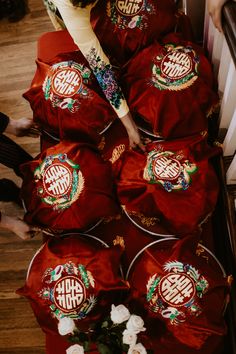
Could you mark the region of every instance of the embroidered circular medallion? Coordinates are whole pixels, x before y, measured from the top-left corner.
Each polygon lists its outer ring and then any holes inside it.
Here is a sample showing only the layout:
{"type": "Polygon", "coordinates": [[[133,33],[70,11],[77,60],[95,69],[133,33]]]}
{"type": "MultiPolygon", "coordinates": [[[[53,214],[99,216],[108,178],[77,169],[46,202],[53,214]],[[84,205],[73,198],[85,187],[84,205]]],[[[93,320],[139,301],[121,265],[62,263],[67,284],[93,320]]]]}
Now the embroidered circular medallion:
{"type": "Polygon", "coordinates": [[[84,178],[80,170],[80,166],[69,159],[68,159],[66,154],[59,154],[55,155],[50,155],[45,158],[39,166],[35,169],[34,174],[35,181],[37,188],[38,195],[44,203],[51,205],[54,210],[64,209],[70,207],[79,197],[84,187],[84,178]]]}
{"type": "Polygon", "coordinates": [[[152,161],[152,167],[154,175],[159,179],[164,180],[173,180],[177,178],[180,174],[182,170],[180,162],[176,159],[170,157],[164,156],[159,156],[152,161]]]}
{"type": "Polygon", "coordinates": [[[49,69],[47,75],[43,83],[42,88],[44,95],[45,101],[50,100],[52,107],[57,107],[64,110],[65,109],[69,110],[71,113],[75,113],[79,108],[83,99],[92,97],[92,93],[87,87],[91,74],[91,70],[85,66],[79,63],[72,61],[65,61],[52,65],[49,69]]]}
{"type": "Polygon", "coordinates": [[[73,276],[67,276],[58,280],[54,287],[53,294],[54,292],[54,300],[56,307],[57,307],[64,312],[70,312],[74,310],[77,310],[84,301],[86,297],[85,288],[83,284],[77,277],[73,276]]]}
{"type": "Polygon", "coordinates": [[[188,276],[184,274],[169,273],[168,275],[164,276],[161,280],[159,284],[159,292],[162,299],[171,306],[175,306],[177,307],[185,305],[188,302],[194,297],[196,292],[193,280],[188,276]]]}
{"type": "Polygon", "coordinates": [[[156,15],[156,7],[152,0],[106,0],[106,12],[112,23],[118,30],[136,29],[137,28],[142,31],[147,29],[149,25],[149,15],[156,15]]]}
{"type": "Polygon", "coordinates": [[[50,196],[55,197],[59,197],[65,195],[70,190],[72,183],[72,174],[69,168],[66,166],[59,163],[54,163],[56,164],[51,165],[46,168],[44,173],[43,176],[43,185],[45,190],[50,196]]]}
{"type": "Polygon", "coordinates": [[[151,275],[148,280],[146,286],[147,290],[146,299],[148,303],[148,307],[151,312],[157,313],[168,320],[173,325],[178,325],[187,320],[188,316],[198,316],[202,311],[199,301],[208,290],[209,288],[209,284],[206,278],[194,267],[190,264],[183,263],[179,261],[176,260],[165,263],[163,266],[164,273],[151,275]]]}
{"type": "Polygon", "coordinates": [[[149,152],[147,158],[147,162],[143,174],[143,178],[150,183],[157,183],[162,185],[167,192],[171,192],[173,190],[187,190],[191,181],[190,175],[197,171],[197,167],[195,163],[190,163],[188,159],[180,152],[162,151],[152,150],[154,151],[149,152]]]}
{"type": "Polygon", "coordinates": [[[152,71],[151,84],[157,88],[161,90],[167,89],[176,91],[185,89],[192,85],[198,77],[199,56],[195,52],[192,47],[176,46],[172,44],[167,44],[163,47],[163,51],[157,56],[153,59],[152,71]]]}
{"type": "Polygon", "coordinates": [[[79,92],[82,86],[82,78],[78,70],[76,70],[72,68],[66,68],[64,69],[60,69],[55,72],[52,78],[52,91],[57,95],[63,97],[72,97],[75,93],[79,92]]]}
{"type": "Polygon", "coordinates": [[[144,0],[116,0],[116,7],[120,14],[124,16],[133,16],[139,13],[141,10],[142,9],[144,0]]]}
{"type": "Polygon", "coordinates": [[[60,319],[66,316],[75,319],[81,319],[85,318],[95,305],[97,301],[95,294],[95,280],[91,272],[82,264],[76,264],[69,260],[67,263],[58,265],[53,268],[47,268],[42,277],[42,287],[38,294],[47,304],[53,317],[60,319]]]}
{"type": "Polygon", "coordinates": [[[161,69],[163,76],[164,76],[171,79],[177,80],[182,78],[190,73],[192,69],[192,62],[190,57],[188,54],[178,51],[174,51],[164,56],[164,57],[161,62],[161,69]]]}

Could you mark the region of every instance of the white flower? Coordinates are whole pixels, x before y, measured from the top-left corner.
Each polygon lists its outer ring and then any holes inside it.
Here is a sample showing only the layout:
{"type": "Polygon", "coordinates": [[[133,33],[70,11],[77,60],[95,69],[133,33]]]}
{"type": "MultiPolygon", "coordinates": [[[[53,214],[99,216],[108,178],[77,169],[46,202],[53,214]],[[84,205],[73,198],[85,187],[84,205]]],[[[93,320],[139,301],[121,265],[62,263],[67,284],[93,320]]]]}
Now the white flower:
{"type": "Polygon", "coordinates": [[[144,331],[147,329],[145,328],[144,327],[144,323],[143,319],[139,316],[135,315],[131,315],[126,325],[126,327],[128,330],[133,332],[137,334],[142,331],[144,331]]]}
{"type": "Polygon", "coordinates": [[[137,343],[136,345],[132,346],[130,346],[130,347],[127,354],[147,354],[147,352],[145,348],[141,343],[137,343]]]}
{"type": "Polygon", "coordinates": [[[123,333],[123,337],[122,339],[123,343],[131,346],[135,345],[137,341],[137,334],[132,331],[126,329],[126,331],[125,329],[123,333]]]}
{"type": "Polygon", "coordinates": [[[114,324],[119,324],[123,322],[128,320],[130,317],[130,313],[129,311],[125,306],[121,304],[117,306],[116,306],[112,304],[112,308],[110,313],[111,319],[114,324]]]}
{"type": "Polygon", "coordinates": [[[58,329],[59,334],[63,336],[68,334],[73,333],[76,327],[74,322],[71,318],[67,317],[64,317],[60,319],[59,318],[58,329]]]}
{"type": "Polygon", "coordinates": [[[71,346],[66,350],[66,354],[84,354],[84,348],[81,346],[77,344],[71,346]]]}

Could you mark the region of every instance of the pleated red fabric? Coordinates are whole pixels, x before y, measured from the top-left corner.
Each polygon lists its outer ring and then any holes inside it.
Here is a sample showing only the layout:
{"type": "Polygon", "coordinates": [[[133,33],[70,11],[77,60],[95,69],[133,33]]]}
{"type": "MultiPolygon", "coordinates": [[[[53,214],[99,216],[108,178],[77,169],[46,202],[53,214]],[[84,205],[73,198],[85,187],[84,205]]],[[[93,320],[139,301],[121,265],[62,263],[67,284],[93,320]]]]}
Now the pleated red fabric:
{"type": "Polygon", "coordinates": [[[32,161],[23,165],[22,170],[23,175],[22,194],[27,212],[24,219],[29,223],[37,224],[44,228],[49,228],[54,232],[61,232],[65,230],[77,229],[82,230],[97,222],[102,218],[111,216],[119,213],[119,205],[117,204],[113,189],[114,187],[110,163],[104,161],[97,150],[89,144],[75,143],[64,141],[46,150],[32,161]]]}
{"type": "MultiPolygon", "coordinates": [[[[54,57],[48,60],[36,59],[37,68],[31,86],[28,91],[23,94],[24,98],[29,101],[33,112],[34,121],[44,130],[53,135],[62,139],[70,139],[78,141],[80,136],[84,134],[92,137],[106,129],[117,117],[114,111],[104,95],[86,60],[79,50],[71,52],[58,54],[54,57]]],[[[56,32],[58,38],[54,39],[60,40],[60,33],[56,32]]]]}
{"type": "MultiPolygon", "coordinates": [[[[177,348],[183,345],[198,350],[203,347],[212,335],[219,344],[219,338],[226,333],[226,326],[224,320],[224,311],[228,300],[229,286],[226,275],[222,267],[210,251],[200,245],[196,246],[197,239],[194,235],[180,240],[159,240],[145,247],[134,261],[129,271],[128,278],[131,287],[133,307],[137,309],[143,310],[145,314],[145,322],[150,330],[150,335],[160,346],[156,352],[167,353],[167,348],[174,348],[177,339],[177,348]]],[[[208,347],[209,353],[213,353],[213,348],[208,347]]]]}
{"type": "MultiPolygon", "coordinates": [[[[88,236],[77,234],[60,238],[53,237],[45,243],[35,255],[30,264],[25,285],[21,289],[17,289],[17,293],[28,298],[38,322],[44,332],[53,336],[59,335],[58,330],[58,321],[64,317],[68,317],[74,320],[79,330],[87,332],[93,322],[101,319],[109,313],[111,308],[111,304],[121,301],[121,294],[124,294],[128,289],[127,283],[122,278],[120,274],[120,259],[122,252],[121,246],[114,246],[110,248],[104,247],[102,243],[88,236]]],[[[62,341],[68,338],[63,336],[62,341]]]]}
{"type": "Polygon", "coordinates": [[[170,34],[164,38],[161,43],[154,43],[139,53],[128,64],[122,77],[129,106],[133,114],[137,115],[137,123],[152,134],[168,139],[186,137],[207,129],[208,125],[207,117],[218,105],[218,96],[214,89],[214,80],[211,66],[202,49],[193,43],[188,41],[183,41],[175,34],[170,34]]]}
{"type": "Polygon", "coordinates": [[[106,53],[110,56],[113,63],[122,64],[126,63],[134,54],[147,45],[153,42],[154,39],[159,39],[165,34],[174,30],[177,20],[177,8],[174,0],[139,0],[109,0],[107,1],[99,1],[93,9],[91,13],[91,22],[95,32],[102,45],[106,53]]]}
{"type": "Polygon", "coordinates": [[[207,143],[206,136],[200,134],[195,136],[171,141],[152,142],[146,146],[147,155],[141,152],[131,151],[126,151],[122,157],[122,164],[119,175],[117,178],[117,189],[118,197],[122,206],[131,218],[152,217],[170,233],[179,236],[183,235],[196,231],[199,227],[213,211],[217,200],[219,187],[217,177],[209,161],[210,157],[220,153],[221,149],[217,147],[210,147],[207,143]]]}

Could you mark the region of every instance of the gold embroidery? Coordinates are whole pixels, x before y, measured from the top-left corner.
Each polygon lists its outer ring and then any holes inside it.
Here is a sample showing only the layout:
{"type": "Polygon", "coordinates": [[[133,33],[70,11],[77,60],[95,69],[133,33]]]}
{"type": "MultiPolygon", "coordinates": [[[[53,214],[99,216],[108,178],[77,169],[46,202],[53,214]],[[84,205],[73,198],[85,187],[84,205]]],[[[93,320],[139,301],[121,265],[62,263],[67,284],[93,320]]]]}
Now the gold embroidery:
{"type": "Polygon", "coordinates": [[[119,214],[117,215],[108,217],[103,219],[103,223],[105,224],[110,222],[114,220],[120,220],[121,219],[121,215],[119,214]]]}
{"type": "Polygon", "coordinates": [[[125,144],[121,144],[117,146],[113,149],[112,156],[109,160],[112,164],[116,162],[120,157],[125,150],[126,147],[125,144]]]}
{"type": "Polygon", "coordinates": [[[227,278],[227,282],[229,285],[230,286],[231,286],[234,279],[232,275],[229,275],[227,278]]]}
{"type": "Polygon", "coordinates": [[[134,216],[139,218],[142,224],[148,227],[153,226],[157,225],[156,224],[160,222],[160,220],[156,217],[148,217],[141,213],[134,211],[128,211],[129,215],[134,216]]]}
{"type": "Polygon", "coordinates": [[[104,149],[106,143],[105,138],[104,136],[103,136],[100,141],[98,146],[98,150],[101,151],[104,149]]]}
{"type": "Polygon", "coordinates": [[[124,249],[125,249],[125,245],[124,238],[122,236],[118,236],[118,234],[115,239],[114,238],[113,243],[114,247],[115,245],[119,245],[124,249]]]}
{"type": "Polygon", "coordinates": [[[204,255],[205,251],[202,247],[201,244],[198,244],[196,251],[196,255],[206,259],[206,260],[208,264],[209,258],[209,257],[204,255]]]}

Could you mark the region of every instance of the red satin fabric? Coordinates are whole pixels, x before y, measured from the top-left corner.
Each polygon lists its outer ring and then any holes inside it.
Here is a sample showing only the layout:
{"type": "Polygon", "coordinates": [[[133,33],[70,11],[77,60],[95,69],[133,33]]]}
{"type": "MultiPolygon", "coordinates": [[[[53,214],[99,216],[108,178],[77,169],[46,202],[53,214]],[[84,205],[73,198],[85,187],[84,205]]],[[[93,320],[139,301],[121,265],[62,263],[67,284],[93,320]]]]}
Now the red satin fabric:
{"type": "Polygon", "coordinates": [[[131,215],[140,213],[147,217],[154,217],[158,219],[160,224],[172,234],[180,235],[184,235],[195,231],[200,223],[213,212],[217,200],[218,192],[218,179],[209,161],[209,158],[220,152],[220,148],[212,148],[207,144],[206,137],[197,134],[196,136],[173,141],[153,142],[146,146],[148,155],[133,151],[128,151],[123,154],[121,171],[117,181],[117,192],[121,205],[124,205],[127,212],[131,215]],[[187,174],[183,173],[184,164],[189,169],[187,174]]]}
{"type": "Polygon", "coordinates": [[[149,131],[166,139],[178,138],[192,135],[199,132],[207,129],[208,125],[207,115],[215,108],[218,103],[218,97],[213,88],[213,75],[211,66],[200,47],[190,42],[181,40],[179,36],[173,34],[165,37],[161,45],[156,42],[136,55],[125,68],[125,72],[122,78],[125,87],[126,95],[129,106],[134,115],[136,114],[140,119],[136,121],[141,127],[145,127],[145,122],[149,131]]]}
{"type": "Polygon", "coordinates": [[[142,48],[153,42],[154,39],[159,39],[165,34],[173,30],[177,22],[177,9],[174,0],[149,0],[136,3],[129,1],[107,0],[109,1],[99,1],[96,6],[92,9],[91,16],[91,22],[95,32],[104,50],[110,56],[113,64],[123,64],[142,48]]]}
{"type": "MultiPolygon", "coordinates": [[[[67,53],[63,53],[58,52],[56,56],[47,60],[36,59],[37,68],[31,86],[28,91],[23,94],[24,98],[28,100],[32,108],[34,120],[41,127],[49,133],[62,139],[70,139],[78,141],[78,135],[95,136],[102,131],[116,118],[116,114],[109,103],[106,99],[98,83],[84,57],[79,50],[67,53]]],[[[62,40],[59,38],[61,30],[54,39],[55,41],[62,40]]]]}
{"type": "Polygon", "coordinates": [[[95,223],[101,218],[116,215],[119,211],[119,207],[116,202],[113,192],[113,182],[110,165],[109,163],[104,161],[96,149],[87,144],[73,143],[64,141],[46,150],[36,159],[22,166],[22,172],[24,176],[22,188],[22,196],[24,200],[27,212],[25,216],[25,220],[30,223],[37,224],[42,227],[51,228],[54,232],[59,231],[77,229],[81,230],[86,228],[91,224],[95,223]]]}
{"type": "MultiPolygon", "coordinates": [[[[168,353],[167,349],[174,348],[175,342],[178,349],[185,346],[196,349],[204,348],[205,344],[212,335],[219,342],[218,336],[223,336],[226,332],[226,326],[223,318],[227,297],[229,290],[227,280],[218,264],[208,251],[201,248],[195,249],[193,239],[184,238],[184,240],[174,241],[165,240],[149,247],[137,258],[130,272],[128,279],[131,286],[131,303],[133,303],[133,307],[143,312],[145,319],[145,323],[148,328],[150,336],[154,341],[160,345],[160,353],[168,353]],[[206,282],[206,289],[202,284],[206,282]],[[173,336],[178,341],[173,340],[173,336]]],[[[209,353],[214,352],[212,347],[207,346],[209,353]]],[[[183,349],[183,353],[188,352],[183,349]]]]}
{"type": "Polygon", "coordinates": [[[58,335],[58,318],[64,315],[74,318],[76,324],[81,331],[87,331],[91,323],[99,320],[108,314],[111,308],[111,304],[121,301],[121,294],[126,292],[128,289],[126,282],[120,277],[120,259],[122,250],[118,245],[111,248],[105,248],[97,241],[77,234],[63,238],[52,238],[44,244],[40,250],[35,256],[29,268],[25,285],[16,292],[28,298],[37,319],[43,331],[48,334],[53,335],[58,335]],[[65,280],[72,278],[80,284],[83,282],[85,290],[83,294],[83,300],[76,309],[75,302],[75,296],[78,292],[74,292],[73,287],[63,287],[65,280]],[[89,280],[89,284],[84,281],[79,270],[80,265],[84,268],[89,275],[89,279],[93,278],[93,283],[89,280]],[[94,297],[96,300],[90,311],[81,310],[90,297],[94,297]],[[81,319],[80,311],[85,311],[81,319]]]}

